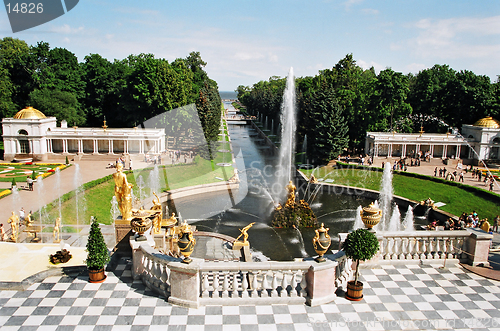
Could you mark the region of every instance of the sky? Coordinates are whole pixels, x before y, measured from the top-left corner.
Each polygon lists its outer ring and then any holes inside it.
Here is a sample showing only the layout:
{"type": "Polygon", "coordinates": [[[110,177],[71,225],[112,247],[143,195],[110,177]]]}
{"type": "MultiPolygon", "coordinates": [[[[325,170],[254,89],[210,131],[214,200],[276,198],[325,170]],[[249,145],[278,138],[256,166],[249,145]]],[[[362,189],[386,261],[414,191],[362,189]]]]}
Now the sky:
{"type": "Polygon", "coordinates": [[[221,91],[233,91],[240,85],[249,86],[273,76],[286,77],[291,66],[296,77],[317,75],[319,70],[330,69],[341,59],[351,52],[358,65],[366,69],[373,66],[377,72],[389,68],[402,73],[417,73],[436,64],[446,64],[457,71],[469,70],[479,75],[488,75],[494,82],[500,74],[500,0],[494,0],[309,0],[188,0],[184,1],[158,0],[80,0],[78,5],[64,15],[44,24],[21,32],[13,33],[5,10],[0,9],[0,37],[12,37],[22,39],[32,46],[41,41],[48,42],[52,48],[63,47],[75,54],[81,63],[88,54],[97,53],[111,61],[124,59],[131,54],[150,53],[170,61],[187,57],[191,51],[198,51],[207,65],[205,69],[210,77],[216,81],[221,91]]]}

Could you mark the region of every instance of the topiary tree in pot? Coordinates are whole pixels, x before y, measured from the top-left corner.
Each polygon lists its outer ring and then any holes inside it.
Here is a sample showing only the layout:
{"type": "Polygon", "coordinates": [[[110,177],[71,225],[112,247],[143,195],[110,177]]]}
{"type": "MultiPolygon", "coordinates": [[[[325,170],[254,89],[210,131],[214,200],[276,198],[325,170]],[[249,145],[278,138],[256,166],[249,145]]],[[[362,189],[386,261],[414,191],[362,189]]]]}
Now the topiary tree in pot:
{"type": "Polygon", "coordinates": [[[86,247],[87,255],[86,263],[89,273],[89,281],[93,283],[103,282],[106,278],[104,271],[104,267],[110,260],[110,255],[102,234],[98,223],[96,218],[92,216],[90,221],[92,221],[87,243],[86,247]]]}
{"type": "Polygon", "coordinates": [[[377,237],[366,229],[361,228],[353,232],[349,233],[342,247],[347,257],[356,262],[355,278],[354,281],[348,281],[347,288],[346,298],[350,300],[357,301],[361,300],[363,296],[362,292],[363,288],[363,282],[358,281],[359,275],[359,262],[371,259],[376,254],[379,249],[379,243],[377,237]]]}

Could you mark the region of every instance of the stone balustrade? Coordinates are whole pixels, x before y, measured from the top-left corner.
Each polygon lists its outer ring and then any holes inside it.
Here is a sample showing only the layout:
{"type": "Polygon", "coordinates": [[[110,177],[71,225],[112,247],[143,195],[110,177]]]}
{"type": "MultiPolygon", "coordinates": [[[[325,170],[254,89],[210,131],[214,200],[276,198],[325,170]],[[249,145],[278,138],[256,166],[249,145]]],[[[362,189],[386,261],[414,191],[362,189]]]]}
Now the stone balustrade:
{"type": "Polygon", "coordinates": [[[195,259],[189,264],[182,263],[180,259],[165,255],[154,249],[154,240],[148,236],[148,241],[136,242],[131,236],[130,241],[133,253],[133,261],[132,274],[135,279],[141,279],[144,284],[154,291],[167,298],[171,303],[188,307],[197,307],[205,305],[285,304],[300,304],[307,303],[313,306],[329,302],[335,299],[336,288],[343,287],[352,276],[351,262],[342,251],[329,255],[325,255],[328,261],[321,263],[315,262],[312,258],[286,262],[271,261],[261,262],[218,262],[195,259]]]}
{"type": "MultiPolygon", "coordinates": [[[[413,262],[418,263],[428,260],[450,260],[451,263],[466,262],[476,265],[481,264],[488,265],[488,255],[490,242],[493,236],[478,229],[465,229],[467,230],[444,231],[384,232],[375,232],[379,242],[379,251],[373,259],[364,264],[374,263],[383,264],[403,263],[407,264],[413,262]]],[[[348,233],[339,233],[339,242],[343,243],[348,233]]]]}

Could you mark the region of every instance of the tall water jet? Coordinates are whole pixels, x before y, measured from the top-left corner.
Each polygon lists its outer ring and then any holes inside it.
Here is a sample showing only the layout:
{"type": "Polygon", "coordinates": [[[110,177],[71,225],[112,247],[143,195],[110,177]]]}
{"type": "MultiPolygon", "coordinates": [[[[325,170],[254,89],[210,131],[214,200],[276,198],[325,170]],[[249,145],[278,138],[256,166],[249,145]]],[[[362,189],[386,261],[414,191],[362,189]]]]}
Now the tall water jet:
{"type": "Polygon", "coordinates": [[[398,206],[395,204],[393,208],[389,223],[387,227],[387,230],[390,231],[400,231],[401,229],[401,215],[398,206]]]}
{"type": "Polygon", "coordinates": [[[364,228],[364,224],[361,217],[362,208],[361,204],[356,210],[355,219],[353,226],[353,231],[354,231],[360,228],[364,228]]]}
{"type": "Polygon", "coordinates": [[[56,180],[55,185],[55,190],[54,190],[57,197],[58,203],[58,216],[62,221],[62,207],[61,202],[62,204],[61,197],[61,182],[60,169],[58,168],[56,168],[55,173],[56,180]]]}
{"type": "Polygon", "coordinates": [[[410,232],[414,231],[414,221],[413,208],[410,206],[408,206],[408,209],[403,222],[404,231],[406,232],[410,232]]]}
{"type": "Polygon", "coordinates": [[[293,68],[290,68],[288,75],[283,97],[283,101],[281,107],[281,114],[280,118],[281,124],[280,154],[277,175],[277,191],[273,193],[279,198],[274,200],[283,201],[286,195],[285,188],[291,179],[292,171],[292,167],[294,163],[294,146],[296,126],[295,119],[296,98],[295,91],[295,82],[293,72],[293,68]]]}
{"type": "Polygon", "coordinates": [[[119,215],[120,212],[119,211],[118,203],[116,197],[117,196],[113,196],[111,202],[111,206],[110,213],[112,218],[112,222],[114,222],[114,220],[116,220],[119,215]]]}
{"type": "Polygon", "coordinates": [[[75,164],[74,185],[76,189],[75,194],[75,210],[77,226],[77,233],[80,232],[80,221],[86,219],[85,213],[86,211],[86,205],[85,194],[83,184],[83,180],[79,164],[75,164]]]}
{"type": "Polygon", "coordinates": [[[159,195],[160,185],[160,177],[158,165],[155,164],[153,169],[150,173],[148,179],[149,185],[150,191],[151,189],[150,196],[154,198],[153,193],[154,192],[159,195]]]}
{"type": "Polygon", "coordinates": [[[302,162],[303,164],[307,163],[307,135],[304,135],[304,141],[303,139],[302,149],[303,157],[302,162]]]}
{"type": "Polygon", "coordinates": [[[141,201],[145,199],[145,192],[144,194],[145,183],[143,179],[142,175],[137,176],[136,185],[139,191],[139,198],[141,201]]]}
{"type": "Polygon", "coordinates": [[[392,175],[391,165],[390,162],[386,162],[384,165],[383,175],[380,189],[379,202],[380,208],[383,214],[380,222],[378,226],[382,231],[387,231],[391,215],[391,206],[393,198],[392,175]]]}

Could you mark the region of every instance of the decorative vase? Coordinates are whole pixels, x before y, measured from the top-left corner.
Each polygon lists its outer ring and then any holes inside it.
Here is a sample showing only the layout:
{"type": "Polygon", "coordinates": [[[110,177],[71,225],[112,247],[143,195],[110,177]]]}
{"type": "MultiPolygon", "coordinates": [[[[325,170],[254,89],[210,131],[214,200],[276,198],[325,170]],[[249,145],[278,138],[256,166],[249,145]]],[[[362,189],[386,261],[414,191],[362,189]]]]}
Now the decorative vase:
{"type": "Polygon", "coordinates": [[[104,268],[102,268],[97,270],[93,269],[88,269],[89,275],[89,282],[92,283],[100,283],[104,282],[107,277],[104,272],[104,268]]]}
{"type": "Polygon", "coordinates": [[[190,256],[194,249],[196,242],[195,238],[193,237],[192,232],[190,225],[185,222],[180,228],[181,236],[178,240],[177,244],[181,253],[184,257],[183,261],[181,262],[188,264],[192,262],[192,261],[189,256],[190,256]]]}
{"type": "Polygon", "coordinates": [[[362,220],[365,225],[367,229],[371,229],[379,223],[382,217],[382,210],[376,207],[373,202],[367,207],[363,207],[362,211],[360,212],[362,220]]]}
{"type": "Polygon", "coordinates": [[[149,218],[150,214],[149,212],[143,210],[139,210],[139,211],[133,213],[133,218],[130,223],[132,229],[136,232],[138,236],[134,239],[137,241],[144,241],[148,239],[144,236],[144,234],[152,225],[152,220],[149,218]]]}
{"type": "Polygon", "coordinates": [[[352,301],[358,301],[362,300],[363,296],[363,283],[359,281],[357,282],[356,283],[353,279],[352,281],[348,281],[347,286],[347,291],[345,295],[345,298],[352,301]]]}
{"type": "Polygon", "coordinates": [[[320,228],[315,230],[316,234],[312,241],[315,251],[319,256],[314,260],[317,262],[323,262],[327,260],[323,257],[323,256],[326,252],[330,246],[331,242],[331,238],[328,234],[328,228],[324,229],[324,224],[322,223],[320,228]]]}

